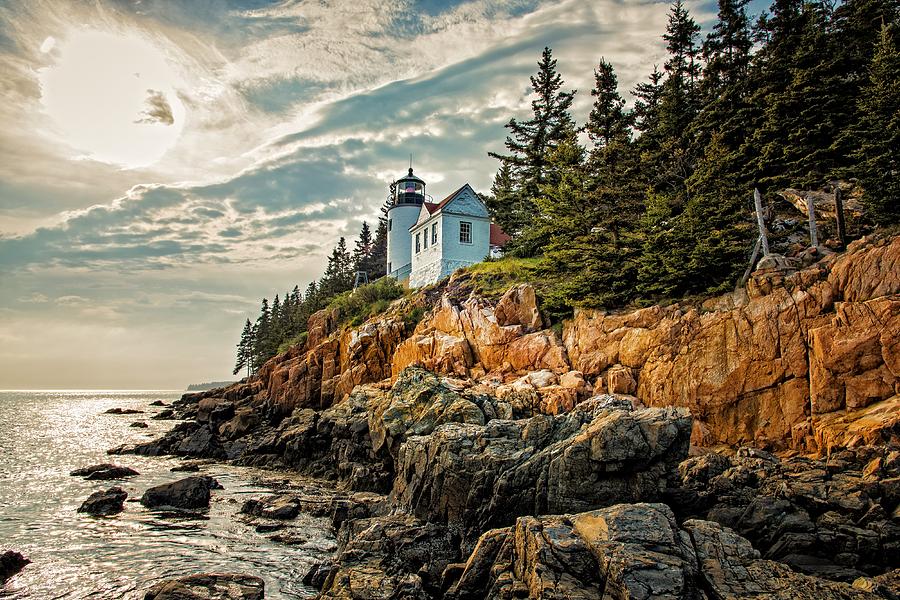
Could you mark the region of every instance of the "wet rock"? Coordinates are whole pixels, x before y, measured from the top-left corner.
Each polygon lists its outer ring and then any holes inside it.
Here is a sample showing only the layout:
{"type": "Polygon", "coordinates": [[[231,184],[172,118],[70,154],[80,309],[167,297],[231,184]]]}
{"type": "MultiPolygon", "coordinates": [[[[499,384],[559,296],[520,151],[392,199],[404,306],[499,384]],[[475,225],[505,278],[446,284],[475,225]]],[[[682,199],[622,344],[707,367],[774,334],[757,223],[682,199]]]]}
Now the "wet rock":
{"type": "Polygon", "coordinates": [[[170,472],[198,472],[200,469],[200,465],[196,463],[190,462],[192,463],[187,463],[170,468],[170,472]]]}
{"type": "Polygon", "coordinates": [[[150,403],[149,406],[159,407],[163,407],[167,406],[164,402],[160,400],[157,400],[150,403]]]}
{"type": "Polygon", "coordinates": [[[424,523],[405,514],[350,521],[340,531],[340,545],[336,554],[335,565],[330,571],[322,589],[321,598],[380,598],[429,599],[440,594],[441,575],[449,563],[456,562],[459,553],[457,541],[453,533],[447,527],[433,523],[424,523]]]}
{"type": "Polygon", "coordinates": [[[294,519],[299,514],[300,502],[296,498],[281,496],[270,496],[260,499],[252,499],[245,501],[240,510],[241,513],[270,519],[287,520],[294,519]]]}
{"type": "Polygon", "coordinates": [[[124,510],[124,503],[128,495],[124,490],[119,487],[113,487],[107,490],[94,492],[90,495],[76,511],[80,513],[86,513],[95,516],[111,516],[119,513],[124,510]]]}
{"type": "Polygon", "coordinates": [[[104,414],[122,415],[141,414],[145,411],[135,409],[125,408],[115,407],[117,408],[111,408],[104,412],[104,414]]]}
{"type": "Polygon", "coordinates": [[[175,413],[173,409],[166,409],[161,411],[152,417],[150,417],[154,420],[170,420],[176,418],[175,413]]]}
{"type": "Polygon", "coordinates": [[[333,563],[329,561],[316,563],[307,571],[302,580],[303,583],[320,591],[335,568],[333,563]]]}
{"type": "Polygon", "coordinates": [[[135,428],[148,428],[148,426],[145,422],[141,421],[137,421],[130,424],[130,427],[135,428]]]}
{"type": "Polygon", "coordinates": [[[141,499],[141,503],[148,508],[170,507],[188,509],[206,508],[210,505],[210,489],[222,489],[214,478],[207,476],[192,476],[175,482],[152,487],[146,490],[141,499]]]}
{"type": "Polygon", "coordinates": [[[0,553],[0,585],[21,571],[26,566],[32,562],[29,559],[17,551],[7,550],[0,553]]]}
{"type": "Polygon", "coordinates": [[[259,577],[241,574],[219,573],[204,573],[191,575],[161,582],[153,586],[144,596],[144,600],[264,600],[264,581],[259,577]]]}
{"type": "Polygon", "coordinates": [[[137,471],[129,467],[108,463],[104,463],[81,468],[70,472],[71,476],[83,477],[88,480],[103,480],[122,479],[133,476],[140,475],[137,471]]]}

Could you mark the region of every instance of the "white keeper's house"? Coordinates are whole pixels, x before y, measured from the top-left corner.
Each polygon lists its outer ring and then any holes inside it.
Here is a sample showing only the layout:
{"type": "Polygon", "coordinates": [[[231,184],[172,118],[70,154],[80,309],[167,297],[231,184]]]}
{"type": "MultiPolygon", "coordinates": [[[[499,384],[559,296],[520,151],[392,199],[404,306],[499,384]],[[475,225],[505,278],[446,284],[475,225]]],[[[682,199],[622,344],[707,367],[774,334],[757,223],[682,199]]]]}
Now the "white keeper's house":
{"type": "Polygon", "coordinates": [[[434,283],[459,268],[480,262],[490,255],[498,255],[509,237],[496,225],[492,223],[485,204],[467,183],[439,202],[429,202],[425,192],[425,182],[414,175],[411,167],[407,175],[392,185],[391,205],[388,211],[387,262],[387,275],[401,281],[408,280],[409,287],[420,287],[434,283]]]}

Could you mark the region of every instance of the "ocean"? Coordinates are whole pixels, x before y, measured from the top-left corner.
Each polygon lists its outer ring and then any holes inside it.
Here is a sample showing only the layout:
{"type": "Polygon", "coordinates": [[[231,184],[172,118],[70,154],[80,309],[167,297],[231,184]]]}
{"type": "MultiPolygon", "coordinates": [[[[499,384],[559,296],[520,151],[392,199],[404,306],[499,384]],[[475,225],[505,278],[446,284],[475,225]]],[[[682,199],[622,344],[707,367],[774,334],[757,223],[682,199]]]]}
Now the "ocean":
{"type": "Polygon", "coordinates": [[[330,556],[335,542],[327,520],[302,514],[293,525],[302,528],[306,542],[294,545],[273,542],[237,517],[243,500],[266,494],[272,486],[291,485],[287,475],[219,464],[201,467],[201,473],[215,477],[225,488],[214,492],[210,510],[200,518],[180,518],[152,513],[137,502],[126,502],[124,512],[112,518],[98,518],[75,512],[91,492],[117,485],[129,492],[129,500],[139,498],[146,488],[190,475],[169,470],[182,461],[174,457],[106,456],[110,447],[150,440],[171,428],[174,422],[149,419],[157,409],[148,405],[156,399],[168,403],[180,397],[181,391],[0,391],[0,549],[16,549],[33,561],[0,591],[0,598],[28,599],[139,598],[155,581],[198,572],[222,571],[258,575],[266,581],[266,599],[308,598],[316,593],[300,581],[313,562],[330,556]],[[141,475],[122,481],[86,481],[68,474],[76,468],[109,461],[135,468],[141,475]],[[110,415],[103,412],[115,407],[145,410],[144,415],[110,415]],[[148,429],[129,427],[136,420],[146,421],[148,429]]]}

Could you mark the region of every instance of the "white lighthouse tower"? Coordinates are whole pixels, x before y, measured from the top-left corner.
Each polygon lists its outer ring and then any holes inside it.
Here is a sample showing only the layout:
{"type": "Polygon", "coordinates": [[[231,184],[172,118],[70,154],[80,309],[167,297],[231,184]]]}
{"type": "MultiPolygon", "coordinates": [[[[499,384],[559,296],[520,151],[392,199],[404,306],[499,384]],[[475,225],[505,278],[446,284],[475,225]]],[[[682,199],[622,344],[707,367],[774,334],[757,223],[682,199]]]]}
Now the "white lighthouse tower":
{"type": "Polygon", "coordinates": [[[407,280],[411,274],[412,253],[410,228],[416,223],[422,206],[425,201],[425,182],[413,174],[413,170],[410,166],[408,175],[395,182],[392,186],[392,205],[387,212],[388,222],[387,245],[387,275],[401,281],[407,280]]]}

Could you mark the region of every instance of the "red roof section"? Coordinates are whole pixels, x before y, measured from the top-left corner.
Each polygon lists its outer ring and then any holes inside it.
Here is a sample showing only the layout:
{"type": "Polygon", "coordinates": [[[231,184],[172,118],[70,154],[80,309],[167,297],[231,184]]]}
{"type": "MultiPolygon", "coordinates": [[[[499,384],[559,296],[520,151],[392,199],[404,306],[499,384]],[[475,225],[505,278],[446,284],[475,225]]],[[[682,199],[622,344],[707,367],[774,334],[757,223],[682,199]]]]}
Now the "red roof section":
{"type": "Polygon", "coordinates": [[[438,210],[442,209],[445,206],[460,192],[469,184],[465,184],[450,194],[445,198],[435,205],[434,211],[429,208],[430,213],[432,214],[438,210]]]}
{"type": "Polygon", "coordinates": [[[493,246],[503,247],[511,238],[511,236],[504,232],[499,225],[492,223],[490,225],[490,245],[493,246]]]}
{"type": "Polygon", "coordinates": [[[434,214],[438,209],[438,204],[425,201],[424,205],[430,214],[434,214]]]}

